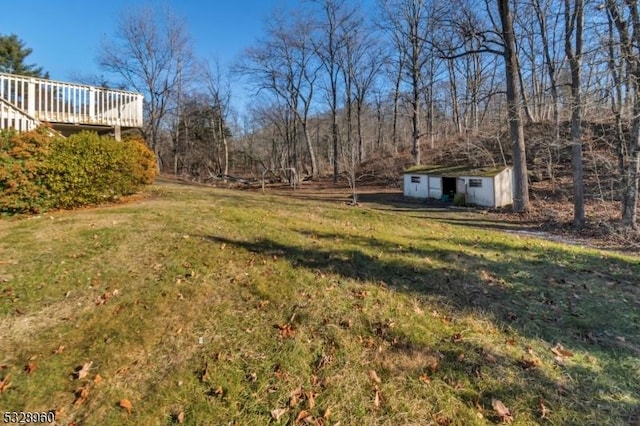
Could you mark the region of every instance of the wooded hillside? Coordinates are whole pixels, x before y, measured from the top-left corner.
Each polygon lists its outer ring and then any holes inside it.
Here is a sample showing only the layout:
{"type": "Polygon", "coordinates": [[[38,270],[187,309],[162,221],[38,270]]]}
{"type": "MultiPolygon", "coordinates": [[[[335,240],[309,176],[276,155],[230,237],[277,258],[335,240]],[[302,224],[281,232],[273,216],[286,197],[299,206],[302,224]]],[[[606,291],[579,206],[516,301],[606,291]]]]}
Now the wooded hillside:
{"type": "MultiPolygon", "coordinates": [[[[636,3],[611,0],[600,3],[584,0],[534,0],[530,2],[459,0],[447,4],[424,0],[382,0],[365,4],[344,0],[314,0],[286,10],[275,10],[265,21],[264,33],[228,72],[217,66],[200,67],[189,46],[186,28],[165,17],[168,34],[150,54],[164,51],[172,54],[147,59],[165,69],[165,74],[140,76],[138,88],[161,97],[150,103],[148,135],[165,171],[199,180],[225,180],[227,175],[259,179],[270,175],[296,185],[303,180],[329,176],[336,182],[343,178],[355,183],[368,166],[380,169],[389,162],[397,165],[384,172],[391,177],[408,164],[432,163],[489,165],[507,163],[514,166],[515,181],[514,212],[530,211],[529,184],[548,178],[554,188],[558,178],[571,174],[569,197],[574,201],[574,227],[583,227],[585,200],[617,200],[622,224],[628,228],[636,228],[638,195],[638,139],[640,135],[640,11],[636,3]],[[251,90],[250,108],[241,116],[233,109],[235,95],[230,88],[242,78],[251,90]]],[[[142,25],[154,19],[154,14],[133,13],[120,29],[121,51],[135,51],[142,43],[127,29],[162,28],[142,25]]],[[[105,69],[127,76],[126,70],[147,69],[134,62],[121,65],[101,56],[105,69]]]]}

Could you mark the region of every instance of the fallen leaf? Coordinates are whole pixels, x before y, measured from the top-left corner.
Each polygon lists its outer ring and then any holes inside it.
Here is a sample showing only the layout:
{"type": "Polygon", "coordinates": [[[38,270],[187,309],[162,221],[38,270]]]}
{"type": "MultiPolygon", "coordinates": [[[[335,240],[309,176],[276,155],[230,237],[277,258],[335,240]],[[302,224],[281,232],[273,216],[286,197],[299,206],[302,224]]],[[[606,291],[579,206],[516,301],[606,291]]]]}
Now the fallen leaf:
{"type": "Polygon", "coordinates": [[[54,420],[60,420],[61,416],[62,416],[66,409],[65,407],[61,407],[61,408],[54,410],[54,420]]]}
{"type": "Polygon", "coordinates": [[[0,381],[0,394],[1,394],[5,391],[11,387],[11,383],[9,379],[10,379],[10,374],[8,374],[1,380],[0,381]]]}
{"type": "Polygon", "coordinates": [[[368,296],[368,292],[364,290],[357,291],[353,290],[352,291],[353,296],[359,299],[363,299],[367,297],[368,296]]]}
{"type": "Polygon", "coordinates": [[[127,399],[123,399],[121,400],[120,400],[118,405],[122,408],[124,409],[130,414],[133,407],[131,402],[127,399]]]}
{"type": "Polygon", "coordinates": [[[381,403],[381,398],[379,390],[377,386],[375,386],[374,391],[374,406],[377,410],[380,407],[381,403]]]}
{"type": "Polygon", "coordinates": [[[428,375],[424,374],[423,374],[419,376],[419,380],[423,382],[424,383],[429,384],[431,381],[430,377],[428,375]]]}
{"type": "Polygon", "coordinates": [[[506,344],[511,346],[515,346],[516,342],[516,341],[515,337],[509,337],[505,342],[506,344]]]}
{"type": "Polygon", "coordinates": [[[261,309],[270,304],[270,301],[268,300],[263,300],[259,302],[258,302],[256,306],[256,309],[261,309]]]}
{"type": "Polygon", "coordinates": [[[433,374],[437,372],[439,368],[439,362],[437,358],[435,357],[429,357],[429,359],[427,361],[427,366],[431,372],[433,374]]]}
{"type": "Polygon", "coordinates": [[[200,381],[203,382],[207,381],[209,378],[209,366],[207,361],[200,375],[200,381]]]}
{"type": "Polygon", "coordinates": [[[438,426],[449,426],[454,422],[449,417],[443,416],[437,416],[439,417],[435,417],[434,420],[438,426]]]}
{"type": "Polygon", "coordinates": [[[76,378],[79,380],[84,378],[88,375],[93,362],[91,361],[82,365],[80,369],[76,371],[76,378]]]}
{"type": "Polygon", "coordinates": [[[298,415],[295,420],[295,423],[299,423],[310,416],[312,415],[307,411],[306,410],[302,410],[298,415]]]}
{"type": "Polygon", "coordinates": [[[179,424],[183,424],[185,420],[185,415],[184,411],[181,411],[175,415],[175,421],[179,424]]]}
{"type": "Polygon", "coordinates": [[[451,336],[451,341],[455,343],[459,343],[463,341],[463,338],[461,334],[460,333],[456,333],[451,336]]]}
{"type": "Polygon", "coordinates": [[[564,358],[560,356],[555,356],[554,359],[555,363],[560,366],[566,366],[566,363],[565,358],[564,358]]]}
{"type": "Polygon", "coordinates": [[[539,406],[541,414],[540,418],[543,419],[545,419],[549,411],[547,407],[545,406],[544,401],[541,397],[539,401],[539,406]]]}
{"type": "Polygon", "coordinates": [[[558,395],[560,395],[565,396],[570,394],[570,390],[569,389],[564,383],[560,382],[556,382],[556,391],[558,395]]]}
{"type": "Polygon", "coordinates": [[[301,387],[299,387],[295,389],[290,393],[289,402],[289,407],[294,408],[299,402],[301,396],[303,396],[303,391],[301,387]]]}
{"type": "Polygon", "coordinates": [[[370,370],[369,373],[369,377],[373,382],[377,384],[381,384],[382,381],[381,380],[377,374],[375,370],[370,370]]]}
{"type": "Polygon", "coordinates": [[[315,396],[313,391],[310,391],[306,394],[308,406],[309,410],[312,410],[315,406],[315,396]]]}
{"type": "Polygon", "coordinates": [[[495,364],[497,361],[496,357],[493,354],[489,353],[485,353],[485,358],[488,363],[495,364]]]}
{"type": "Polygon", "coordinates": [[[88,397],[89,391],[88,387],[86,386],[82,386],[84,387],[78,388],[75,392],[75,394],[76,398],[74,402],[74,405],[80,405],[85,402],[88,397]]]}
{"type": "Polygon", "coordinates": [[[96,302],[96,305],[104,305],[112,296],[113,295],[109,292],[104,292],[96,302]]]}
{"type": "Polygon", "coordinates": [[[492,406],[495,411],[500,419],[504,423],[510,423],[514,420],[510,411],[501,401],[496,399],[492,399],[492,406]]]}
{"type": "Polygon", "coordinates": [[[36,370],[37,366],[38,365],[34,362],[31,362],[27,364],[24,369],[26,373],[30,375],[31,374],[36,370]]]}
{"type": "Polygon", "coordinates": [[[207,391],[206,395],[210,398],[223,398],[224,396],[224,390],[222,386],[219,386],[215,389],[211,388],[207,391]]]}
{"type": "Polygon", "coordinates": [[[538,365],[538,361],[534,359],[528,359],[522,358],[518,363],[522,369],[526,370],[530,370],[535,369],[538,365]]]}
{"type": "Polygon", "coordinates": [[[52,352],[55,354],[60,354],[64,351],[65,347],[64,345],[60,345],[57,349],[52,352]]]}
{"type": "Polygon", "coordinates": [[[275,409],[270,412],[271,415],[273,419],[277,422],[279,422],[282,416],[287,413],[288,409],[284,408],[279,408],[281,409],[275,409]]]}
{"type": "Polygon", "coordinates": [[[561,357],[572,357],[573,353],[572,352],[565,349],[564,348],[561,344],[557,343],[551,350],[556,356],[561,357]]]}
{"type": "Polygon", "coordinates": [[[494,281],[494,278],[490,273],[483,269],[481,269],[480,272],[480,276],[483,281],[492,282],[494,281]]]}
{"type": "Polygon", "coordinates": [[[327,421],[331,414],[331,409],[329,408],[327,408],[324,413],[322,417],[327,421]]]}
{"type": "Polygon", "coordinates": [[[295,329],[290,325],[292,324],[286,323],[288,324],[280,325],[276,325],[276,329],[278,327],[280,336],[284,338],[293,338],[295,335],[295,329]]]}
{"type": "Polygon", "coordinates": [[[94,383],[98,384],[102,382],[102,376],[101,378],[100,374],[96,374],[96,376],[94,378],[94,383]]]}

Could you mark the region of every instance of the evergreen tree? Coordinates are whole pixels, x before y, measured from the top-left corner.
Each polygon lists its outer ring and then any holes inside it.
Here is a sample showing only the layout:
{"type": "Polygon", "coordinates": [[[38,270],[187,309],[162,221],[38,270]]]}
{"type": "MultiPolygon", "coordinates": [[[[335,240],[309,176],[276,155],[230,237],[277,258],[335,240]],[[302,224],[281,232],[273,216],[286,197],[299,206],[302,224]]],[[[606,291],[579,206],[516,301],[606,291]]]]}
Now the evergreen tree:
{"type": "Polygon", "coordinates": [[[0,72],[14,74],[44,78],[49,78],[48,72],[44,72],[42,67],[39,67],[34,64],[25,64],[25,60],[32,52],[31,48],[26,47],[25,43],[14,34],[8,35],[0,35],[0,72]]]}

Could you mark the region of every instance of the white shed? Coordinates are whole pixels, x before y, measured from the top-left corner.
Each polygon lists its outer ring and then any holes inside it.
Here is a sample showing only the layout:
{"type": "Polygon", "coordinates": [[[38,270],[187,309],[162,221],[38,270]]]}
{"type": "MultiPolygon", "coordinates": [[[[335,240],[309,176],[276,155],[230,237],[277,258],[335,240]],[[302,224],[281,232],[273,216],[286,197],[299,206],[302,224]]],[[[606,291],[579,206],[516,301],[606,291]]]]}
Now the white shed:
{"type": "Polygon", "coordinates": [[[488,207],[502,207],[513,203],[513,195],[512,184],[513,176],[511,167],[497,167],[471,168],[464,166],[449,167],[435,166],[419,166],[404,171],[404,196],[408,198],[423,199],[438,199],[448,201],[452,201],[456,193],[465,193],[466,204],[473,204],[488,207]]]}

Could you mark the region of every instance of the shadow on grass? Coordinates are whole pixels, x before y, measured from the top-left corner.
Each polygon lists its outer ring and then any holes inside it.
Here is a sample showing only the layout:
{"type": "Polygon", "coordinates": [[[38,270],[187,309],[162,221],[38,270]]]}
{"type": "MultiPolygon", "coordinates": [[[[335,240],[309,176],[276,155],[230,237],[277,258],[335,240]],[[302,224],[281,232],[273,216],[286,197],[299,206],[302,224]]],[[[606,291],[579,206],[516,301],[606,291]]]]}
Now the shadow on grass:
{"type": "MultiPolygon", "coordinates": [[[[599,391],[595,402],[613,413],[628,416],[638,408],[636,402],[620,397],[621,393],[638,391],[616,383],[616,377],[624,377],[626,373],[615,366],[640,356],[640,291],[635,283],[640,275],[640,264],[614,258],[602,258],[596,253],[576,254],[541,244],[537,246],[523,242],[511,244],[498,241],[471,241],[460,238],[440,239],[420,236],[415,245],[401,248],[397,243],[372,237],[317,232],[313,230],[298,230],[299,234],[310,235],[325,243],[320,246],[300,246],[282,243],[272,239],[245,241],[210,235],[204,238],[213,243],[231,245],[259,255],[284,257],[293,265],[316,272],[331,273],[347,279],[377,283],[399,291],[444,302],[460,312],[475,312],[490,316],[497,327],[507,332],[534,339],[543,339],[551,347],[558,342],[574,351],[583,351],[592,356],[599,356],[608,365],[599,372],[586,371],[584,366],[564,366],[569,376],[581,377],[590,382],[588,391],[599,391]],[[325,249],[338,238],[343,249],[325,249]]],[[[556,390],[556,384],[535,369],[521,373],[535,378],[534,382],[549,399],[556,390]]],[[[465,352],[478,354],[485,350],[468,342],[465,352]]],[[[450,377],[459,376],[458,364],[451,362],[450,377]]],[[[451,360],[459,355],[454,348],[444,357],[451,360]]],[[[472,371],[477,362],[471,361],[462,371],[472,371]]],[[[498,395],[511,385],[505,383],[505,389],[496,389],[490,393],[498,395]]],[[[471,392],[470,400],[487,398],[471,392]]]]}

